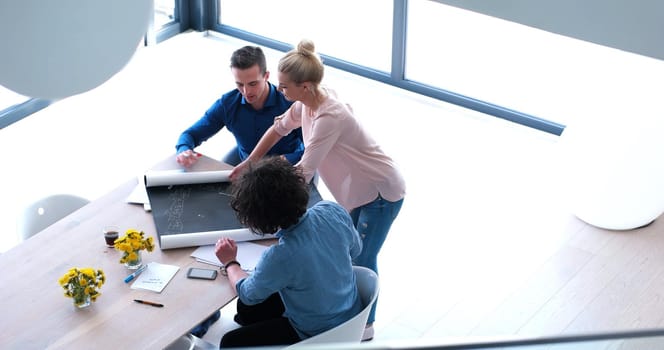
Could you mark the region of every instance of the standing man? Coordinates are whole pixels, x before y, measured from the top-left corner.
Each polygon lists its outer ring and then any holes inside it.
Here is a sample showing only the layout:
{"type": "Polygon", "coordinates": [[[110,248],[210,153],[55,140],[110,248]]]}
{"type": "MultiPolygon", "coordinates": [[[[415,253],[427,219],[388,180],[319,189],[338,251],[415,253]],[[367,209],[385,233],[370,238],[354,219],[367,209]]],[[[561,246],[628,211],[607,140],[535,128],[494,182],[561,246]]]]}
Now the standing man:
{"type": "MultiPolygon", "coordinates": [[[[230,67],[236,83],[237,88],[221,96],[205,113],[198,121],[179,136],[176,146],[176,161],[184,167],[189,167],[196,162],[197,158],[194,148],[198,146],[225,127],[232,133],[236,140],[236,146],[221,161],[234,166],[246,159],[267,129],[274,123],[274,118],[284,113],[292,103],[285,98],[269,81],[265,55],[260,47],[252,46],[246,46],[237,50],[232,54],[230,67]]],[[[268,155],[281,155],[292,164],[298,163],[304,151],[301,129],[297,129],[281,140],[269,150],[268,155]]]]}

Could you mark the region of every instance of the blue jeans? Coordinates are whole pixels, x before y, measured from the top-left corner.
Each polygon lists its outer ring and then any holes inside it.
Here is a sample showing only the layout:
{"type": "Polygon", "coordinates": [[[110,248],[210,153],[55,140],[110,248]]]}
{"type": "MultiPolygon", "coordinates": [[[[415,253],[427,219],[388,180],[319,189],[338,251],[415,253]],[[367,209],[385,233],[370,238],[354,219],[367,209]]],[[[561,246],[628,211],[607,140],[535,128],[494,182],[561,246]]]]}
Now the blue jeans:
{"type": "MultiPolygon", "coordinates": [[[[403,199],[395,202],[391,202],[384,199],[379,195],[377,199],[360,207],[354,209],[349,213],[362,241],[363,247],[361,253],[354,261],[355,265],[366,267],[378,273],[377,264],[377,257],[393,222],[396,218],[403,204],[403,199]]],[[[372,308],[367,323],[373,323],[375,319],[376,302],[372,308]]]]}
{"type": "Polygon", "coordinates": [[[200,338],[202,338],[207,332],[212,324],[216,322],[220,317],[220,310],[216,310],[214,313],[205,320],[190,330],[190,333],[200,338]]]}

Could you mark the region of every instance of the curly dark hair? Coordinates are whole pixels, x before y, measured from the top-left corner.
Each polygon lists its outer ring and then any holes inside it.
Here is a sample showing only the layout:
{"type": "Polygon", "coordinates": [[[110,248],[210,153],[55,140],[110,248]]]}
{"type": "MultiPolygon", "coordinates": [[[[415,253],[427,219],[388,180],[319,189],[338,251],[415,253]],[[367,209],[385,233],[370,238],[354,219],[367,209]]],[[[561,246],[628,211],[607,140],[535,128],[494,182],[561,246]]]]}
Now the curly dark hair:
{"type": "Polygon", "coordinates": [[[309,189],[300,168],[292,166],[288,161],[277,156],[264,158],[252,165],[232,183],[231,190],[232,197],[230,203],[241,223],[249,228],[254,232],[261,234],[269,234],[274,233],[283,228],[287,228],[297,223],[306,211],[309,198],[309,189]]]}

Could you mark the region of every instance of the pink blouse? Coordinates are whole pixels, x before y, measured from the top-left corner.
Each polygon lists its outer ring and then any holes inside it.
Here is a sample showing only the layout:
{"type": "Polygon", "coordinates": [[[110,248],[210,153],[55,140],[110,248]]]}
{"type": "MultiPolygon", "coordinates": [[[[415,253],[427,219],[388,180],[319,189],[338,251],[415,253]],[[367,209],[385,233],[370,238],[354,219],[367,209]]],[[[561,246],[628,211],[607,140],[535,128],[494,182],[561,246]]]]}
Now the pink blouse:
{"type": "Polygon", "coordinates": [[[405,196],[405,181],[392,159],[386,155],[372,137],[366,132],[355,118],[351,107],[337,100],[336,94],[333,90],[327,89],[328,97],[315,111],[297,101],[284,114],[275,119],[275,131],[284,137],[294,129],[302,127],[305,149],[303,156],[298,164],[303,170],[307,181],[311,180],[317,168],[321,178],[338,203],[348,211],[373,201],[380,195],[388,201],[398,201],[405,196]]]}

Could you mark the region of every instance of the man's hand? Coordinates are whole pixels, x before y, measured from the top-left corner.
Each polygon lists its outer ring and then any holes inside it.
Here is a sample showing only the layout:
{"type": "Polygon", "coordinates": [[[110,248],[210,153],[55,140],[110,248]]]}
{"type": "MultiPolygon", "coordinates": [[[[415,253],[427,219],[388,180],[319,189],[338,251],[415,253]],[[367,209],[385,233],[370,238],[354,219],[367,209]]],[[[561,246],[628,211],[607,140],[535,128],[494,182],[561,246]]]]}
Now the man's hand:
{"type": "Polygon", "coordinates": [[[176,159],[177,163],[187,168],[191,167],[198,159],[198,158],[202,156],[200,153],[195,152],[191,150],[187,150],[180,153],[176,156],[176,159]]]}
{"type": "Polygon", "coordinates": [[[215,254],[221,263],[224,264],[231,261],[236,260],[237,254],[237,247],[236,242],[232,239],[225,237],[221,237],[217,242],[215,246],[215,254]]]}

